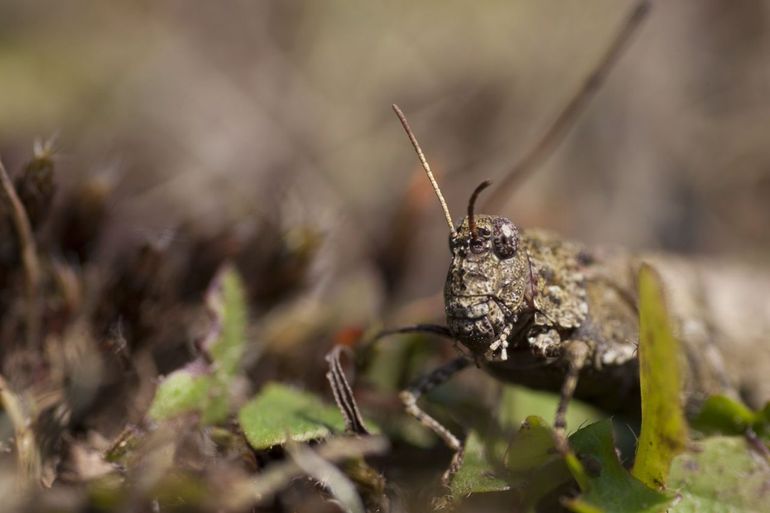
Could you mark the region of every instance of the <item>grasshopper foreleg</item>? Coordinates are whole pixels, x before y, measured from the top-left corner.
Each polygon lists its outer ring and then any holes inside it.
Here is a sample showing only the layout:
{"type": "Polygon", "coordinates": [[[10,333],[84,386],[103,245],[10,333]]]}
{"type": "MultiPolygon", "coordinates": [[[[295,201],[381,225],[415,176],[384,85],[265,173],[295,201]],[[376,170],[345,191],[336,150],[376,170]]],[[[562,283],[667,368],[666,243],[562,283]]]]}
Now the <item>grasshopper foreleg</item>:
{"type": "Polygon", "coordinates": [[[452,477],[458,470],[462,462],[464,445],[462,441],[435,419],[429,415],[418,406],[417,402],[421,396],[429,392],[436,387],[444,383],[457,373],[469,365],[470,361],[464,357],[458,357],[443,365],[417,381],[407,389],[401,392],[400,397],[405,406],[406,411],[435,433],[454,453],[449,467],[442,477],[442,484],[448,485],[452,477]]]}
{"type": "Polygon", "coordinates": [[[497,339],[490,345],[487,353],[484,357],[491,358],[495,351],[500,347],[500,359],[504,361],[508,359],[507,350],[509,345],[508,338],[513,328],[512,324],[509,323],[505,325],[497,339]]]}
{"type": "Polygon", "coordinates": [[[445,326],[430,324],[417,324],[399,328],[383,330],[378,333],[371,342],[371,344],[385,337],[397,334],[420,333],[432,334],[452,339],[454,338],[449,329],[445,326]]]}

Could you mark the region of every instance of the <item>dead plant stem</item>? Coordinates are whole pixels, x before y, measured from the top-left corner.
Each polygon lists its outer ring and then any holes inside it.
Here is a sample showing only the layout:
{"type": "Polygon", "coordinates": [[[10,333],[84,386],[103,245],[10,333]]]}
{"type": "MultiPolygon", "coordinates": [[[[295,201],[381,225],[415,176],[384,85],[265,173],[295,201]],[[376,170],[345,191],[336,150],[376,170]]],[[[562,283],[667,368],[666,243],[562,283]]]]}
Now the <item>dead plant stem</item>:
{"type": "Polygon", "coordinates": [[[7,204],[17,234],[25,277],[27,298],[27,342],[29,349],[37,346],[40,321],[39,285],[41,275],[35,240],[32,231],[30,222],[25,209],[19,198],[1,159],[0,160],[0,189],[3,198],[7,204]]]}

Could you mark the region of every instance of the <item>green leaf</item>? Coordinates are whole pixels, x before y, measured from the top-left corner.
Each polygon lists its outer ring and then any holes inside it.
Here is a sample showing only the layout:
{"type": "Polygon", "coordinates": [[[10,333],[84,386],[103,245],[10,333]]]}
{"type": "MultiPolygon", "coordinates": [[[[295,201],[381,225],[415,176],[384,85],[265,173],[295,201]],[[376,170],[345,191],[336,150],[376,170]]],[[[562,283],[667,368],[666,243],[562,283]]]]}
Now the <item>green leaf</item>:
{"type": "Polygon", "coordinates": [[[670,511],[674,513],[706,512],[721,513],[731,513],[768,511],[768,486],[770,482],[770,467],[765,459],[750,448],[743,437],[734,437],[714,436],[697,444],[697,450],[680,455],[673,462],[669,479],[669,488],[678,491],[682,498],[670,511]]]}
{"type": "Polygon", "coordinates": [[[530,416],[526,419],[518,433],[513,437],[507,451],[507,464],[512,486],[517,490],[522,509],[531,509],[546,495],[561,486],[571,481],[571,476],[568,468],[561,456],[555,449],[553,428],[546,421],[539,417],[530,416]]]}
{"type": "Polygon", "coordinates": [[[632,476],[621,464],[617,456],[613,439],[611,420],[605,420],[583,428],[570,437],[570,444],[581,462],[584,474],[579,479],[583,493],[579,498],[570,501],[566,504],[574,511],[584,513],[593,512],[616,513],[656,513],[662,511],[672,502],[673,498],[650,488],[632,476]]]}
{"type": "Polygon", "coordinates": [[[228,266],[223,269],[215,280],[214,285],[207,295],[207,303],[214,319],[215,327],[218,331],[217,335],[206,349],[215,365],[215,372],[222,377],[226,378],[234,376],[239,369],[246,339],[245,333],[247,318],[247,310],[244,290],[240,277],[234,268],[228,266]]]}
{"type": "Polygon", "coordinates": [[[201,409],[201,420],[204,425],[211,425],[218,424],[226,420],[231,410],[230,406],[229,387],[219,379],[213,378],[207,392],[206,399],[201,409]]]}
{"type": "Polygon", "coordinates": [[[450,485],[451,495],[455,498],[467,496],[473,493],[481,493],[507,490],[511,487],[506,480],[496,475],[500,471],[501,465],[494,465],[491,461],[502,461],[504,446],[496,442],[497,455],[490,454],[488,450],[495,451],[495,447],[484,443],[480,434],[475,431],[471,431],[466,440],[464,459],[460,468],[454,476],[450,485]]]}
{"type": "Polygon", "coordinates": [[[759,411],[755,412],[743,404],[725,396],[717,395],[707,399],[698,415],[693,419],[692,424],[695,429],[707,434],[719,433],[724,434],[741,435],[752,429],[757,435],[767,437],[770,433],[770,405],[759,411]]]}
{"type": "Polygon", "coordinates": [[[599,422],[582,429],[570,437],[570,442],[579,456],[580,461],[571,453],[572,464],[567,464],[555,449],[553,428],[540,417],[529,417],[507,444],[499,438],[482,437],[476,432],[472,432],[467,440],[465,460],[451,484],[451,500],[455,501],[470,494],[508,490],[517,492],[517,508],[523,510],[532,508],[547,494],[570,482],[574,476],[585,494],[568,504],[574,511],[614,513],[652,513],[662,511],[672,500],[669,496],[649,488],[631,476],[617,459],[612,433],[612,424],[610,420],[599,422]]]}
{"type": "Polygon", "coordinates": [[[229,406],[226,387],[214,376],[206,374],[196,374],[186,368],[174,372],[165,378],[158,388],[155,397],[148,413],[149,417],[157,421],[168,419],[182,414],[196,412],[201,414],[201,419],[204,424],[213,424],[223,421],[228,414],[229,406]]]}
{"type": "Polygon", "coordinates": [[[208,403],[208,394],[212,380],[211,376],[202,374],[195,375],[184,369],[174,372],[166,377],[159,387],[149,411],[147,415],[156,420],[161,420],[173,417],[188,412],[201,409],[202,405],[208,403]]]}
{"type": "Polygon", "coordinates": [[[241,281],[236,271],[228,265],[216,277],[213,285],[207,294],[206,301],[212,316],[212,326],[208,339],[204,342],[203,351],[208,353],[212,366],[201,358],[168,375],[159,385],[148,414],[153,420],[164,420],[181,414],[197,412],[201,414],[201,421],[205,424],[215,424],[224,420],[230,411],[229,396],[230,385],[238,370],[243,354],[247,313],[245,297],[241,281]]]}
{"type": "Polygon", "coordinates": [[[304,441],[326,437],[333,433],[342,433],[345,428],[344,420],[336,407],[326,404],[312,394],[278,383],[269,383],[259,393],[239,411],[239,421],[249,443],[256,449],[263,449],[286,442],[287,440],[304,441]]]}
{"type": "Polygon", "coordinates": [[[522,424],[520,429],[512,439],[507,451],[507,469],[513,473],[525,473],[536,467],[541,466],[554,459],[560,459],[559,455],[554,452],[554,431],[543,418],[535,416],[529,416],[522,424]]]}
{"type": "Polygon", "coordinates": [[[451,482],[449,505],[470,494],[512,490],[516,492],[516,510],[525,510],[532,507],[549,492],[570,481],[571,477],[561,458],[554,449],[553,432],[549,425],[542,418],[531,416],[522,424],[520,430],[511,437],[509,441],[500,436],[481,435],[473,430],[467,439],[465,457],[459,470],[451,482]]]}
{"type": "MultiPolygon", "coordinates": [[[[497,417],[501,427],[516,429],[524,420],[535,416],[550,419],[554,419],[559,401],[558,394],[533,390],[521,386],[509,385],[503,385],[499,404],[497,417]]],[[[567,425],[576,427],[599,420],[603,417],[595,408],[578,400],[571,400],[569,406],[566,419],[567,425]]]]}
{"type": "Polygon", "coordinates": [[[681,402],[682,379],[680,365],[681,360],[679,342],[674,335],[664,299],[662,283],[656,271],[648,265],[644,265],[639,273],[640,319],[640,334],[639,357],[642,415],[641,431],[635,463],[632,473],[636,478],[654,488],[659,488],[665,485],[671,462],[675,456],[683,450],[687,440],[687,427],[681,402]]]}

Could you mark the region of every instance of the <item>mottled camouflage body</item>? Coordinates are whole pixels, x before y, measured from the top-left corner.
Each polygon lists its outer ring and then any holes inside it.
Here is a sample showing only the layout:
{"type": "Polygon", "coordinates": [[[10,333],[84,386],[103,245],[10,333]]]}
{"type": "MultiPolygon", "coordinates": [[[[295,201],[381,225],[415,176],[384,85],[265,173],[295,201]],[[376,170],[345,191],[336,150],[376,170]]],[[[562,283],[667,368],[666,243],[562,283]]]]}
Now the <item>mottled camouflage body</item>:
{"type": "MultiPolygon", "coordinates": [[[[636,357],[639,333],[635,275],[642,260],[621,252],[592,251],[539,231],[521,231],[508,220],[497,216],[477,215],[475,237],[471,233],[466,217],[450,241],[452,259],[445,287],[447,322],[452,335],[470,351],[477,364],[499,379],[539,389],[559,391],[568,364],[564,348],[573,341],[583,341],[589,349],[588,360],[580,373],[575,396],[609,411],[639,415],[638,363],[636,357]]],[[[709,333],[705,310],[692,308],[682,297],[693,297],[702,281],[675,268],[673,259],[645,258],[659,269],[667,286],[677,292],[670,300],[687,358],[685,399],[690,412],[694,411],[706,396],[715,393],[735,394],[739,391],[754,405],[770,397],[768,387],[758,376],[759,370],[734,375],[723,355],[731,338],[727,333],[709,333]],[[730,375],[751,377],[747,380],[734,379],[730,375]]],[[[757,360],[767,360],[761,368],[770,369],[770,355],[764,355],[757,360]]]]}

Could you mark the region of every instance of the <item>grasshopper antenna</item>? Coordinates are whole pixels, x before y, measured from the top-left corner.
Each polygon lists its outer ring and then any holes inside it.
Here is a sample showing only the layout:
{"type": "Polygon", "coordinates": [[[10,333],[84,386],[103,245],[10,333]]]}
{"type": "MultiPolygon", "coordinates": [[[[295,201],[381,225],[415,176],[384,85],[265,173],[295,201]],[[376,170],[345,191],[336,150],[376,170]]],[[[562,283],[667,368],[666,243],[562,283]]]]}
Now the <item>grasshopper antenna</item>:
{"type": "Polygon", "coordinates": [[[469,230],[471,234],[471,238],[476,239],[477,237],[477,229],[475,221],[474,212],[475,204],[478,197],[481,191],[488,187],[492,183],[488,180],[486,180],[478,185],[471,195],[469,200],[467,212],[468,214],[468,224],[469,230]]]}
{"type": "Polygon", "coordinates": [[[421,148],[407,121],[405,115],[397,105],[393,104],[392,106],[413,146],[433,188],[441,205],[452,236],[456,236],[456,231],[453,225],[452,218],[446,202],[421,148]]]}

